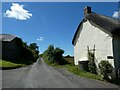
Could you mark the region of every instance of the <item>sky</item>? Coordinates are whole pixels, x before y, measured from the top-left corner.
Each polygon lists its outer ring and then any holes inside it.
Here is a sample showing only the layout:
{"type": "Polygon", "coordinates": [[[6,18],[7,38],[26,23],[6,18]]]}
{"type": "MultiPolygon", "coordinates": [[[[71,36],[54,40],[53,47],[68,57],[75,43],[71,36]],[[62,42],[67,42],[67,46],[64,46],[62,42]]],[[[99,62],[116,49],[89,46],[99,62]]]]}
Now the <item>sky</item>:
{"type": "Polygon", "coordinates": [[[39,47],[40,54],[41,53],[43,53],[48,47],[51,44],[64,50],[65,51],[64,55],[74,55],[74,47],[72,44],[72,40],[76,30],[79,24],[84,17],[83,12],[84,14],[83,10],[85,6],[90,6],[92,9],[92,11],[97,13],[116,18],[118,18],[118,8],[118,3],[116,2],[3,2],[2,5],[2,33],[7,34],[11,34],[21,38],[25,43],[26,41],[29,46],[29,44],[34,42],[35,44],[36,42],[39,47]]]}

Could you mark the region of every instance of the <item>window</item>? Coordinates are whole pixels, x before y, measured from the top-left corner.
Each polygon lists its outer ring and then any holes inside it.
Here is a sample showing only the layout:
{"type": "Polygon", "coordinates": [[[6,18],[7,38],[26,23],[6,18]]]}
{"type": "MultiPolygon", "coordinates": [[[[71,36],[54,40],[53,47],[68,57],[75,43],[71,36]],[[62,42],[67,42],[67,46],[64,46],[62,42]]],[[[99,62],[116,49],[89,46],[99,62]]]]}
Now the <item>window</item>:
{"type": "Polygon", "coordinates": [[[113,59],[113,56],[107,56],[107,59],[113,59]]]}

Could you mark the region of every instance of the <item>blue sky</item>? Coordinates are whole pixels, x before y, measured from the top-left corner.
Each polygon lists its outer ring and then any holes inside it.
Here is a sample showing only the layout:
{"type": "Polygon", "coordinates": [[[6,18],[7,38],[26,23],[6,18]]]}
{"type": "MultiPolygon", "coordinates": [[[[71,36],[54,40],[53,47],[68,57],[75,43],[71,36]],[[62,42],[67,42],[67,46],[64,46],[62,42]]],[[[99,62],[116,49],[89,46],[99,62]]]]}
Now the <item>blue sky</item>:
{"type": "Polygon", "coordinates": [[[114,12],[118,10],[118,3],[113,2],[115,3],[106,2],[102,3],[96,2],[92,3],[88,2],[87,3],[79,2],[75,3],[71,2],[66,2],[62,3],[58,2],[54,3],[55,2],[45,2],[47,3],[40,2],[36,2],[32,3],[28,2],[21,2],[19,3],[17,2],[18,5],[22,5],[23,9],[27,10],[29,15],[25,17],[24,18],[19,16],[19,18],[14,18],[14,16],[10,16],[10,12],[6,12],[8,11],[6,10],[11,11],[10,8],[12,6],[12,2],[6,2],[2,3],[2,33],[8,34],[12,34],[18,36],[23,39],[23,41],[27,42],[28,44],[32,42],[36,42],[39,47],[40,52],[44,52],[50,44],[52,44],[56,47],[59,47],[65,51],[65,54],[63,55],[69,55],[67,54],[74,55],[74,47],[72,44],[72,39],[77,28],[77,27],[82,19],[84,18],[83,11],[83,10],[85,6],[89,6],[91,7],[93,12],[94,12],[112,17],[114,12]]]}

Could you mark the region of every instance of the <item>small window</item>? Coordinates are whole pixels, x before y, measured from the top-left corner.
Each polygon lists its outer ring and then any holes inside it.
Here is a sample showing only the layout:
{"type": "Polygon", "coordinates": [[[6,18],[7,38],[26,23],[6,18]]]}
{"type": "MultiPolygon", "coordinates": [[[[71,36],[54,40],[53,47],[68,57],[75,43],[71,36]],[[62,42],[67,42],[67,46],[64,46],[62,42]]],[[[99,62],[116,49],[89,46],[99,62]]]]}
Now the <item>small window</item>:
{"type": "Polygon", "coordinates": [[[107,56],[107,59],[113,59],[113,56],[107,56]]]}

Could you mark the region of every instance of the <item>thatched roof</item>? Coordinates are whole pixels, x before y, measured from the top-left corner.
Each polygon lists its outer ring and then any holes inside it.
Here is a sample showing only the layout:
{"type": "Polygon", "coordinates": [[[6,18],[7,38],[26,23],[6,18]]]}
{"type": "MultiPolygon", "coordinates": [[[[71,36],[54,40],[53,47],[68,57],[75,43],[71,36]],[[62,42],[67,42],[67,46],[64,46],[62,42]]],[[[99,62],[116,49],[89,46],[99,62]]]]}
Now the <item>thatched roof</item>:
{"type": "Polygon", "coordinates": [[[13,40],[15,37],[16,39],[16,36],[9,34],[0,34],[0,41],[5,41],[9,42],[13,40]]]}
{"type": "Polygon", "coordinates": [[[81,27],[82,23],[86,22],[86,20],[88,20],[93,23],[95,23],[92,25],[95,25],[99,28],[103,28],[105,30],[106,34],[107,32],[113,35],[120,35],[120,20],[115,18],[102,15],[94,13],[90,13],[85,16],[85,19],[82,20],[79,25],[77,29],[73,38],[72,43],[74,46],[74,42],[75,40],[80,27],[81,27]]]}

